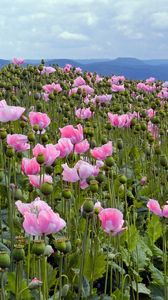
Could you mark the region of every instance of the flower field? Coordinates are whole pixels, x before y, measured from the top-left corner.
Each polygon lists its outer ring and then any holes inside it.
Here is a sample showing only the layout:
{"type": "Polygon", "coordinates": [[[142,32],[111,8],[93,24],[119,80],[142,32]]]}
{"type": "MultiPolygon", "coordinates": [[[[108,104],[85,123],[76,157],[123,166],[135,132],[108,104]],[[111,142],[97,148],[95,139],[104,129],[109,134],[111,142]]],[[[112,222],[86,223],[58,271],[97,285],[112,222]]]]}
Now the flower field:
{"type": "Polygon", "coordinates": [[[96,73],[84,72],[67,64],[63,69],[57,66],[46,67],[43,60],[40,65],[23,67],[23,60],[14,58],[13,63],[0,69],[0,233],[0,262],[1,300],[9,299],[24,300],[36,299],[41,300],[77,300],[81,299],[100,300],[168,300],[168,265],[167,261],[168,207],[168,82],[161,82],[152,77],[142,81],[131,81],[122,76],[102,77],[96,73]]]}

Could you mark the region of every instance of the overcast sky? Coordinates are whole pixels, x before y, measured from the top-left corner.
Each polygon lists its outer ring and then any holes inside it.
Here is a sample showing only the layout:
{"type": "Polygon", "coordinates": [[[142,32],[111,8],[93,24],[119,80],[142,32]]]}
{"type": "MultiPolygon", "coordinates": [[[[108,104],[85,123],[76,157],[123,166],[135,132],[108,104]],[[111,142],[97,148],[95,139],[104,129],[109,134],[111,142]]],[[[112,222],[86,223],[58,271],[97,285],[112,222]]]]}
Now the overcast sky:
{"type": "Polygon", "coordinates": [[[6,58],[10,59],[14,57],[33,58],[106,58],[126,57],[149,58],[168,58],[168,0],[65,0],[0,0],[0,58],[6,58]]]}

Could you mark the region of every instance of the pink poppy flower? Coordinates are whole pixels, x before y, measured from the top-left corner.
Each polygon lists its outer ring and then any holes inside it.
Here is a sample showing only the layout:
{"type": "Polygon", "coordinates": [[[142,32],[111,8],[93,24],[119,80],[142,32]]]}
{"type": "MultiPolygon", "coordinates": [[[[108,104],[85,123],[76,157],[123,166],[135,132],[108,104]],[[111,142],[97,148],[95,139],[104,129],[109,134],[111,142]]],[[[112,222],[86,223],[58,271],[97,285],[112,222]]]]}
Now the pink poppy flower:
{"type": "Polygon", "coordinates": [[[29,181],[31,185],[37,188],[40,188],[41,184],[44,183],[46,182],[51,183],[53,182],[52,177],[49,175],[45,175],[47,174],[41,176],[41,183],[40,182],[40,175],[28,175],[29,181]]]}
{"type": "Polygon", "coordinates": [[[34,212],[38,212],[42,210],[50,211],[52,210],[50,206],[44,201],[42,201],[38,196],[33,202],[29,203],[23,203],[23,202],[19,200],[15,202],[15,204],[19,212],[24,216],[25,213],[29,212],[33,213],[34,212]]]}
{"type": "Polygon", "coordinates": [[[102,210],[101,211],[98,216],[101,222],[102,227],[104,231],[113,236],[114,236],[120,233],[127,228],[123,228],[124,221],[123,218],[123,214],[118,209],[112,208],[107,208],[102,210]]]}
{"type": "Polygon", "coordinates": [[[47,115],[47,114],[39,112],[30,112],[29,115],[30,123],[33,128],[34,125],[38,125],[40,130],[44,129],[49,125],[51,120],[50,119],[47,115]]]}
{"type": "Polygon", "coordinates": [[[57,145],[56,143],[55,147],[59,152],[60,150],[60,154],[59,157],[62,158],[63,158],[67,156],[71,153],[73,152],[73,147],[74,147],[72,143],[70,138],[61,138],[60,140],[59,138],[57,145]]]}
{"type": "Polygon", "coordinates": [[[7,144],[17,151],[18,152],[22,152],[27,150],[30,149],[30,144],[27,143],[28,139],[27,136],[20,134],[8,134],[7,137],[7,144]]]}
{"type": "Polygon", "coordinates": [[[102,205],[101,207],[101,203],[102,202],[98,201],[94,204],[94,210],[96,213],[100,213],[103,209],[102,205]]]}
{"type": "Polygon", "coordinates": [[[90,151],[92,156],[97,159],[99,160],[103,160],[107,158],[107,157],[112,155],[113,150],[112,143],[110,140],[109,142],[105,144],[100,147],[96,147],[90,151]]]}
{"type": "Polygon", "coordinates": [[[85,80],[81,77],[83,76],[80,76],[78,77],[74,80],[73,86],[75,87],[78,87],[86,84],[85,80]]]}
{"type": "Polygon", "coordinates": [[[53,91],[57,91],[57,93],[61,92],[62,90],[61,86],[59,85],[61,84],[56,83],[58,84],[55,83],[51,83],[53,84],[48,84],[43,86],[43,90],[46,91],[44,92],[49,94],[55,92],[53,91]]]}
{"type": "Polygon", "coordinates": [[[79,175],[78,175],[76,167],[72,168],[69,168],[67,164],[66,162],[66,164],[62,164],[63,170],[62,177],[63,175],[63,180],[69,182],[76,182],[80,180],[79,175]]]}
{"type": "Polygon", "coordinates": [[[76,144],[75,145],[74,149],[74,153],[80,154],[84,153],[89,150],[90,146],[87,140],[87,139],[84,140],[76,144]]]}
{"type": "Polygon", "coordinates": [[[88,96],[89,95],[94,93],[94,89],[92,88],[88,85],[82,85],[79,87],[75,87],[70,90],[69,92],[69,96],[70,96],[77,93],[78,89],[79,88],[83,91],[81,92],[85,92],[88,96]]]}
{"type": "Polygon", "coordinates": [[[119,76],[114,75],[111,77],[111,81],[109,81],[113,84],[119,84],[121,82],[125,81],[125,77],[121,75],[119,76]]]}
{"type": "Polygon", "coordinates": [[[145,176],[141,178],[140,183],[142,186],[146,184],[145,183],[147,182],[147,177],[145,176]]]}
{"type": "Polygon", "coordinates": [[[75,69],[75,73],[82,73],[82,69],[80,67],[76,67],[75,69]]]}
{"type": "Polygon", "coordinates": [[[21,168],[25,175],[35,175],[39,173],[40,171],[40,166],[37,162],[35,158],[30,159],[26,158],[23,158],[22,161],[21,168]]]}
{"type": "Polygon", "coordinates": [[[70,64],[66,64],[64,68],[63,67],[63,71],[66,73],[69,73],[72,67],[72,65],[70,64]]]}
{"type": "MultiPolygon", "coordinates": [[[[155,213],[154,214],[159,216],[162,217],[168,218],[168,206],[167,204],[163,206],[162,208],[162,210],[158,201],[154,199],[149,199],[148,204],[147,202],[147,206],[151,212],[155,213]]],[[[168,201],[166,202],[167,203],[168,203],[168,201]]]]}
{"type": "Polygon", "coordinates": [[[61,218],[60,217],[58,213],[55,213],[52,211],[41,210],[38,214],[34,213],[28,213],[30,212],[25,213],[24,218],[23,227],[26,232],[27,233],[34,236],[40,236],[45,234],[46,235],[59,232],[61,230],[66,226],[66,222],[61,218]]]}
{"type": "Polygon", "coordinates": [[[53,73],[57,70],[56,69],[50,66],[48,67],[44,66],[42,71],[41,72],[42,76],[44,74],[48,75],[53,73]]]}
{"type": "Polygon", "coordinates": [[[39,144],[37,144],[33,149],[33,154],[36,158],[39,154],[43,154],[45,159],[45,165],[50,166],[53,164],[57,157],[58,158],[60,154],[60,151],[56,149],[55,145],[49,144],[48,144],[44,147],[43,145],[39,144]]]}
{"type": "Polygon", "coordinates": [[[152,135],[154,139],[157,139],[159,134],[159,130],[158,126],[152,123],[151,122],[150,120],[148,123],[147,129],[152,135]]]}
{"type": "Polygon", "coordinates": [[[42,93],[42,97],[45,102],[48,102],[49,100],[49,94],[45,93],[42,93]]]}
{"type": "Polygon", "coordinates": [[[148,116],[151,118],[153,118],[155,116],[156,112],[151,108],[146,111],[148,116]]]}
{"type": "Polygon", "coordinates": [[[50,206],[39,198],[37,198],[31,203],[26,204],[19,201],[15,203],[19,211],[23,216],[24,218],[23,227],[26,232],[27,233],[31,235],[37,236],[45,234],[47,235],[53,233],[55,233],[61,230],[66,226],[66,222],[61,218],[60,217],[58,213],[54,213],[50,206]]]}
{"type": "Polygon", "coordinates": [[[7,105],[7,104],[5,100],[1,100],[0,103],[0,122],[4,122],[13,121],[20,119],[20,118],[24,112],[25,110],[25,108],[17,106],[11,106],[7,105]]]}
{"type": "Polygon", "coordinates": [[[93,112],[90,110],[90,106],[89,108],[80,108],[76,110],[75,111],[75,115],[78,117],[76,118],[84,119],[88,119],[92,117],[93,116],[93,112]]]}
{"type": "Polygon", "coordinates": [[[71,140],[72,144],[75,144],[81,141],[82,139],[83,141],[83,129],[80,123],[79,125],[78,123],[77,128],[77,129],[72,126],[73,125],[68,125],[62,128],[60,128],[61,138],[69,138],[71,140]]]}
{"type": "Polygon", "coordinates": [[[124,85],[118,85],[112,84],[112,91],[114,92],[118,92],[126,90],[125,89],[124,85]]]}
{"type": "Polygon", "coordinates": [[[147,204],[147,208],[148,207],[150,211],[157,215],[162,217],[163,216],[162,209],[161,211],[160,205],[157,200],[151,199],[150,198],[147,204]]]}
{"type": "Polygon", "coordinates": [[[112,97],[112,95],[111,95],[105,94],[107,95],[102,95],[96,96],[93,100],[94,103],[98,103],[97,102],[100,104],[105,103],[109,103],[111,101],[112,97]]]}
{"type": "Polygon", "coordinates": [[[168,205],[164,205],[163,208],[162,213],[163,217],[168,218],[168,205]]]}
{"type": "Polygon", "coordinates": [[[148,84],[153,83],[157,80],[153,77],[148,77],[150,78],[146,79],[146,83],[150,83],[148,84]]]}
{"type": "Polygon", "coordinates": [[[24,63],[24,59],[20,58],[13,58],[12,63],[15,65],[20,65],[24,63]]]}

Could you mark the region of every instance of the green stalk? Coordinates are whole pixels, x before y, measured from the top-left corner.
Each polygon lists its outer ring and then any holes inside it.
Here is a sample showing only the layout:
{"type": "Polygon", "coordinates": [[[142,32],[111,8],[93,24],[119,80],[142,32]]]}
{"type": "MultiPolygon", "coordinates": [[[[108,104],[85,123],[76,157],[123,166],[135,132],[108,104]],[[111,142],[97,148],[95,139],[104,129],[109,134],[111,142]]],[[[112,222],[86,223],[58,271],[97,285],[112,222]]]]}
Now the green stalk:
{"type": "Polygon", "coordinates": [[[79,282],[78,298],[79,300],[80,298],[80,297],[82,293],[82,289],[83,273],[84,265],[85,257],[87,242],[88,227],[89,223],[89,218],[87,214],[86,218],[86,222],[84,234],[82,245],[82,254],[80,267],[79,282]]]}

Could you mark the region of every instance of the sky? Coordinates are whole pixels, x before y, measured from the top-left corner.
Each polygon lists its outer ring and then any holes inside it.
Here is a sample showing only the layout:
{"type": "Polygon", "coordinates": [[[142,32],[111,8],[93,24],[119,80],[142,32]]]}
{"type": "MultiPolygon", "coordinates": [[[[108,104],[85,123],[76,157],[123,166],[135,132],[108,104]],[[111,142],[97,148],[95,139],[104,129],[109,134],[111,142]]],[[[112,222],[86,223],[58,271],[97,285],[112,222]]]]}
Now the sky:
{"type": "Polygon", "coordinates": [[[0,58],[9,59],[16,57],[20,57],[33,59],[40,58],[70,58],[74,59],[133,57],[145,59],[160,58],[168,58],[168,0],[66,0],[0,0],[0,58]]]}

